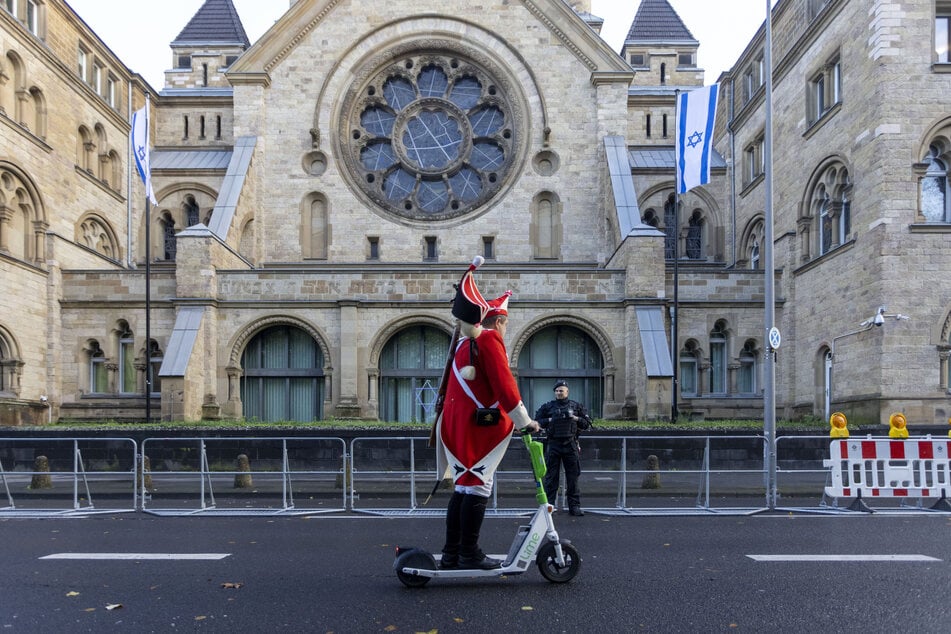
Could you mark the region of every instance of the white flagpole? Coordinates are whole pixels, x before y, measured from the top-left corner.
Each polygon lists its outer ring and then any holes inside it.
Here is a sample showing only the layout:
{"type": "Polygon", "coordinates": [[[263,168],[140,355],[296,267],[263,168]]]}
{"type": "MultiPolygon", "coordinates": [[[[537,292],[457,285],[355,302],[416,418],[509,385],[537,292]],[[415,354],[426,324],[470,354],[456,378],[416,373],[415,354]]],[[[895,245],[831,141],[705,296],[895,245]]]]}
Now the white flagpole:
{"type": "Polygon", "coordinates": [[[766,31],[764,64],[766,76],[765,87],[765,103],[766,113],[764,147],[765,177],[764,261],[765,299],[765,326],[764,333],[765,349],[763,374],[764,378],[764,434],[767,444],[767,507],[775,510],[777,494],[776,488],[777,472],[775,402],[775,373],[776,351],[772,346],[770,335],[775,325],[773,225],[772,115],[772,75],[771,0],[766,0],[766,31]]]}

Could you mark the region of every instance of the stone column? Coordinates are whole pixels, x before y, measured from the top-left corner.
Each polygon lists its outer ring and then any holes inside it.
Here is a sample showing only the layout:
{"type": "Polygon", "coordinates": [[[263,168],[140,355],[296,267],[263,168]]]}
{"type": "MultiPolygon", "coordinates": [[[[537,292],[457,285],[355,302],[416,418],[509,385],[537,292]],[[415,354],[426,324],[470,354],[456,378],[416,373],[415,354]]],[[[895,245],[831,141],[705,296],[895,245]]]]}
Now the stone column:
{"type": "Polygon", "coordinates": [[[341,301],[340,306],[340,342],[339,379],[336,386],[339,391],[335,409],[335,415],[341,417],[354,417],[359,416],[360,412],[357,390],[359,331],[358,325],[357,304],[351,301],[341,301]]]}

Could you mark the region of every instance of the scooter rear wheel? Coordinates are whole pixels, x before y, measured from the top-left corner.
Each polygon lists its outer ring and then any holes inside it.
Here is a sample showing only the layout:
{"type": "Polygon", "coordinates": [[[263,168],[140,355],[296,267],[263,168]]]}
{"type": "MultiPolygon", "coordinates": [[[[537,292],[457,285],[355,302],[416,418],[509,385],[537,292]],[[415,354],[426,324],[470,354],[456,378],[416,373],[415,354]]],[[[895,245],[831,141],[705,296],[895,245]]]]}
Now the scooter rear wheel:
{"type": "Polygon", "coordinates": [[[403,571],[404,567],[432,570],[436,569],[436,565],[435,560],[431,554],[420,549],[411,549],[399,555],[394,563],[394,567],[401,582],[408,587],[415,588],[425,586],[432,577],[410,574],[403,571]]]}
{"type": "Polygon", "coordinates": [[[578,550],[570,543],[561,543],[565,564],[561,567],[557,562],[554,542],[547,542],[540,548],[536,558],[536,563],[543,577],[552,583],[565,583],[574,578],[580,569],[581,559],[578,550]]]}

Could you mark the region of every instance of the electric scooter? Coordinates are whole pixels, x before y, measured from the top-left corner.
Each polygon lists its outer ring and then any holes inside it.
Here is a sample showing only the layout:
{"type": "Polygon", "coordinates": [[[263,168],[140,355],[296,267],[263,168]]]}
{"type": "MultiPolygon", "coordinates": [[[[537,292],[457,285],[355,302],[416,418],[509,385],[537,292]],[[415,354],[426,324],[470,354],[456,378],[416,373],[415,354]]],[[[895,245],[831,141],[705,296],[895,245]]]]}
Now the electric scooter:
{"type": "Polygon", "coordinates": [[[579,552],[568,540],[560,539],[553,522],[552,509],[542,484],[546,469],[543,444],[532,439],[530,432],[524,432],[522,437],[531,459],[535,482],[538,507],[532,517],[530,524],[519,526],[509,551],[500,568],[487,570],[477,569],[440,569],[434,556],[423,549],[397,547],[394,568],[400,581],[408,587],[422,587],[434,578],[454,579],[492,577],[522,574],[527,570],[534,559],[543,577],[552,583],[565,583],[574,578],[580,569],[581,561],[579,552]]]}

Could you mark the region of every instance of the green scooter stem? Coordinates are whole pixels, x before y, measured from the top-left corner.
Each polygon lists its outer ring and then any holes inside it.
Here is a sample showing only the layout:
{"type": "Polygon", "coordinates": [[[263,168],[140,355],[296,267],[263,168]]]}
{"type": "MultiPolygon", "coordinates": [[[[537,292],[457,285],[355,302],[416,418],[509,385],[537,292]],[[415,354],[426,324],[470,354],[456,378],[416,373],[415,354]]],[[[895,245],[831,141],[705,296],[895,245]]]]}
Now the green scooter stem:
{"type": "Polygon", "coordinates": [[[522,439],[530,455],[536,487],[536,500],[539,505],[548,505],[548,500],[542,482],[547,472],[547,466],[544,457],[544,444],[533,439],[530,432],[522,432],[522,439]]]}

